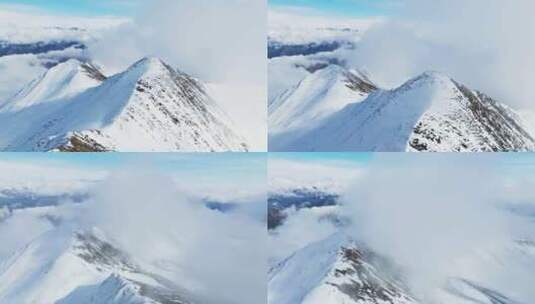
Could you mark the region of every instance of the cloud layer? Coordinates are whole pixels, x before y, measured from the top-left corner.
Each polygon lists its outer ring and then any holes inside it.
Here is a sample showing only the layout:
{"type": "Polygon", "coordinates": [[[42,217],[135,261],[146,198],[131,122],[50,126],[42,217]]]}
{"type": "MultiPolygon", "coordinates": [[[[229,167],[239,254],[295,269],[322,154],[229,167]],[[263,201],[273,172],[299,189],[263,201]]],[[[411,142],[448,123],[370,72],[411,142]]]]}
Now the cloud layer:
{"type": "Polygon", "coordinates": [[[96,59],[105,65],[120,69],[145,56],[155,56],[160,57],[182,70],[208,81],[253,81],[257,83],[263,83],[266,76],[266,37],[267,17],[265,1],[231,0],[200,0],[196,1],[184,0],[156,0],[141,6],[140,13],[129,23],[111,32],[102,40],[91,46],[90,50],[96,59]]]}
{"type": "Polygon", "coordinates": [[[535,8],[535,2],[528,0],[509,1],[495,0],[476,0],[472,1],[448,0],[427,1],[423,0],[407,0],[396,15],[391,16],[389,21],[371,30],[366,34],[352,59],[354,64],[367,69],[375,80],[384,85],[395,86],[418,74],[428,70],[436,70],[441,71],[512,106],[534,109],[535,92],[531,87],[531,82],[534,77],[535,61],[532,55],[535,51],[535,22],[531,15],[535,8]]]}
{"type": "Polygon", "coordinates": [[[265,251],[266,241],[265,220],[260,220],[249,212],[223,213],[206,208],[203,203],[178,191],[173,180],[165,175],[145,170],[144,174],[134,174],[129,171],[114,172],[105,182],[94,189],[94,199],[87,203],[80,217],[75,221],[83,223],[87,227],[97,227],[113,238],[128,252],[148,265],[155,267],[165,265],[166,270],[171,272],[174,280],[200,297],[207,303],[253,303],[266,298],[265,289],[266,262],[265,251]],[[243,267],[244,261],[249,266],[243,267]]]}
{"type": "MultiPolygon", "coordinates": [[[[383,155],[372,162],[369,172],[344,198],[346,213],[354,223],[352,234],[378,252],[387,256],[406,269],[411,289],[420,298],[433,304],[438,290],[446,285],[447,279],[456,277],[473,278],[480,282],[500,282],[513,270],[506,268],[496,273],[491,270],[496,261],[492,261],[489,268],[485,256],[505,248],[511,248],[513,240],[521,239],[521,232],[527,225],[523,219],[505,210],[504,204],[509,204],[513,198],[508,191],[498,157],[480,155],[476,156],[436,155],[413,157],[405,155],[383,155]]],[[[512,292],[520,289],[525,294],[526,289],[519,288],[520,283],[516,287],[511,286],[505,291],[512,292]]]]}

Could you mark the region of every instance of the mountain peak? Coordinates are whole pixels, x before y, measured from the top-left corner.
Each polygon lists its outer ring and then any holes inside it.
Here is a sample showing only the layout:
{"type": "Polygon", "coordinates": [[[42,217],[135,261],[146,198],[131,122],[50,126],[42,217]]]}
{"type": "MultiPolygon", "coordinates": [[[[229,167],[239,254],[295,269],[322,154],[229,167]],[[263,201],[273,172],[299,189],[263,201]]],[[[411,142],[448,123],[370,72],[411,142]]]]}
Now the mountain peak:
{"type": "Polygon", "coordinates": [[[89,62],[83,62],[77,59],[72,58],[64,62],[58,64],[47,71],[44,75],[54,75],[52,74],[61,75],[73,75],[81,73],[88,77],[92,78],[96,80],[101,81],[105,80],[106,78],[100,71],[96,66],[89,62]]]}
{"type": "Polygon", "coordinates": [[[143,73],[160,73],[168,71],[174,71],[169,65],[159,58],[155,57],[144,57],[133,64],[128,70],[129,71],[135,70],[136,71],[140,71],[143,73]]]}
{"type": "Polygon", "coordinates": [[[147,56],[149,57],[144,57],[139,60],[135,63],[134,62],[134,66],[137,65],[145,65],[152,66],[165,65],[165,63],[160,58],[151,56],[147,56]]]}
{"type": "Polygon", "coordinates": [[[457,151],[532,151],[535,147],[535,141],[524,128],[516,113],[486,95],[470,89],[439,72],[430,71],[422,74],[406,82],[398,88],[391,90],[380,90],[375,94],[370,94],[363,102],[350,104],[312,126],[311,128],[299,133],[286,128],[284,132],[272,137],[275,149],[283,151],[332,151],[334,146],[339,151],[440,151],[444,152],[457,151]]]}
{"type": "Polygon", "coordinates": [[[106,78],[98,69],[89,63],[84,63],[76,59],[71,59],[53,67],[35,79],[12,97],[8,101],[2,109],[2,111],[16,111],[40,103],[60,100],[72,96],[90,88],[100,85],[106,78]]]}
{"type": "Polygon", "coordinates": [[[453,83],[453,81],[450,77],[445,74],[441,72],[435,71],[425,71],[425,72],[411,79],[405,83],[407,85],[411,86],[411,87],[415,84],[426,84],[430,85],[441,84],[453,83]]]}
{"type": "MultiPolygon", "coordinates": [[[[60,73],[49,81],[39,81],[29,86],[23,96],[25,100],[18,99],[8,105],[15,105],[20,115],[14,116],[7,109],[0,114],[6,114],[0,120],[8,126],[12,120],[23,121],[18,128],[0,128],[0,149],[34,150],[45,151],[108,151],[112,150],[133,151],[247,151],[247,146],[242,138],[235,132],[233,122],[208,94],[201,83],[186,74],[178,72],[158,58],[148,57],[140,60],[131,66],[128,70],[101,81],[89,72],[94,68],[85,62],[72,78],[60,73]],[[45,102],[54,102],[54,107],[36,107],[45,102]],[[72,113],[83,113],[83,115],[72,115],[72,113]]],[[[76,65],[75,61],[64,64],[65,68],[76,65]]]]}
{"type": "Polygon", "coordinates": [[[127,69],[123,72],[119,74],[122,79],[128,82],[136,82],[142,79],[152,79],[165,77],[168,78],[173,78],[177,74],[176,70],[159,58],[155,57],[144,57],[133,64],[127,69]]]}
{"type": "Polygon", "coordinates": [[[404,303],[416,303],[397,276],[397,267],[385,258],[358,244],[348,236],[343,233],[338,232],[326,238],[311,244],[296,251],[289,257],[270,270],[268,277],[268,288],[273,296],[269,298],[268,303],[287,304],[301,302],[303,298],[307,299],[306,303],[404,303]]]}
{"type": "Polygon", "coordinates": [[[435,70],[430,70],[423,72],[421,75],[422,77],[429,78],[437,79],[447,77],[445,78],[449,78],[443,73],[435,70]]]}
{"type": "Polygon", "coordinates": [[[351,103],[357,103],[363,100],[373,91],[378,88],[361,72],[354,70],[350,70],[338,65],[332,64],[326,67],[308,75],[294,87],[290,89],[273,101],[269,108],[269,118],[270,132],[274,134],[291,130],[303,130],[309,127],[311,122],[318,121],[341,109],[351,103]]]}

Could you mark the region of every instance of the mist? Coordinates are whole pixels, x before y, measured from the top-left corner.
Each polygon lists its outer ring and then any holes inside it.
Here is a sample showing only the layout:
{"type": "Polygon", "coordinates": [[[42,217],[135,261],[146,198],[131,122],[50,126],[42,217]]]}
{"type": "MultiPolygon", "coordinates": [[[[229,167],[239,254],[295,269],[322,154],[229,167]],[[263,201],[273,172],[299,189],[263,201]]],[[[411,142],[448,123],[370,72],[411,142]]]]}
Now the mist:
{"type": "Polygon", "coordinates": [[[474,89],[480,90],[508,105],[517,108],[535,110],[535,91],[531,89],[531,83],[535,76],[535,21],[532,17],[535,6],[535,2],[528,0],[507,1],[499,0],[438,0],[434,1],[418,0],[406,0],[387,21],[369,30],[360,42],[351,59],[352,64],[368,71],[374,81],[383,86],[395,87],[425,71],[434,70],[442,72],[474,89]]]}
{"type": "Polygon", "coordinates": [[[269,264],[275,264],[280,262],[298,250],[303,248],[310,244],[324,239],[335,233],[338,229],[335,224],[326,217],[329,215],[335,215],[338,211],[336,207],[321,208],[305,208],[298,210],[293,209],[285,210],[287,217],[284,223],[273,231],[270,231],[268,235],[269,259],[269,264]]]}
{"type": "Polygon", "coordinates": [[[521,197],[533,197],[528,187],[511,196],[510,185],[506,180],[506,171],[499,160],[500,156],[482,155],[421,155],[417,158],[406,155],[378,154],[372,162],[366,175],[343,196],[344,213],[352,219],[351,234],[378,253],[389,258],[403,268],[411,291],[425,303],[438,303],[436,296],[451,278],[468,278],[487,285],[509,286],[505,290],[519,299],[528,299],[534,295],[526,284],[532,282],[533,276],[525,266],[511,267],[516,261],[506,261],[509,266],[504,269],[494,265],[501,263],[492,253],[510,249],[514,241],[533,235],[533,226],[523,218],[507,210],[506,206],[521,197]]]}
{"type": "Polygon", "coordinates": [[[251,82],[264,85],[266,76],[266,61],[267,5],[265,1],[250,0],[154,0],[141,5],[137,14],[132,21],[108,33],[100,40],[89,46],[89,51],[97,62],[116,71],[123,69],[145,56],[156,56],[176,67],[205,81],[223,82],[251,82]]]}
{"type": "Polygon", "coordinates": [[[179,190],[172,178],[155,170],[146,170],[142,173],[137,174],[130,171],[121,170],[111,174],[106,180],[92,190],[93,198],[82,207],[72,221],[88,229],[95,227],[104,232],[106,236],[112,239],[123,249],[147,267],[168,273],[172,280],[181,287],[185,288],[206,303],[254,303],[266,298],[265,283],[266,264],[265,249],[265,221],[252,216],[249,212],[223,213],[206,208],[204,203],[179,190]]]}

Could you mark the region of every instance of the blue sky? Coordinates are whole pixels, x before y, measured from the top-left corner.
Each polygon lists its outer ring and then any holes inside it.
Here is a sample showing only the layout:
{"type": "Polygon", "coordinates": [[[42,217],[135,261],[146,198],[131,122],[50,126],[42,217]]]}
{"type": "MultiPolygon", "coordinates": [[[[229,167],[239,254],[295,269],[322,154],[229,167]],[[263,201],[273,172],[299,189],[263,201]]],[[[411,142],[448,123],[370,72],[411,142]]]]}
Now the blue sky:
{"type": "Polygon", "coordinates": [[[193,178],[208,177],[212,180],[222,180],[229,181],[244,180],[256,183],[262,183],[267,175],[266,162],[267,157],[265,153],[142,153],[24,153],[0,153],[0,161],[6,161],[37,165],[48,165],[63,168],[69,168],[86,170],[111,171],[115,169],[128,170],[138,170],[151,169],[160,170],[169,174],[193,178]]]}
{"type": "Polygon", "coordinates": [[[339,162],[361,164],[367,164],[373,159],[374,153],[333,152],[319,153],[307,153],[285,152],[280,153],[269,153],[269,159],[277,160],[278,159],[298,161],[303,161],[313,163],[318,163],[339,162]]]}
{"type": "Polygon", "coordinates": [[[399,3],[400,0],[268,0],[269,6],[272,7],[282,7],[286,6],[297,7],[301,7],[315,10],[319,13],[327,15],[352,16],[364,17],[373,16],[379,16],[388,15],[390,11],[396,7],[396,3],[399,3]]]}
{"type": "Polygon", "coordinates": [[[53,13],[68,15],[95,16],[106,15],[123,16],[132,15],[139,4],[146,0],[0,0],[0,4],[27,6],[33,7],[53,13]]]}
{"type": "MultiPolygon", "coordinates": [[[[0,0],[0,4],[20,5],[31,6],[54,13],[60,14],[73,15],[93,16],[104,15],[128,16],[133,14],[140,4],[151,0],[0,0]]],[[[289,6],[313,9],[323,14],[329,15],[352,16],[370,16],[387,15],[402,0],[268,0],[269,6],[274,7],[289,6]]]]}
{"type": "Polygon", "coordinates": [[[393,166],[406,163],[417,164],[422,160],[422,164],[426,164],[426,161],[433,160],[441,162],[448,162],[453,165],[465,163],[467,161],[471,162],[486,161],[487,164],[491,164],[504,172],[523,175],[535,169],[535,154],[531,153],[499,153],[477,154],[448,153],[442,154],[438,153],[424,154],[423,155],[410,153],[355,153],[338,152],[334,153],[270,153],[268,158],[276,160],[278,159],[319,164],[342,164],[366,166],[372,163],[393,166]]]}

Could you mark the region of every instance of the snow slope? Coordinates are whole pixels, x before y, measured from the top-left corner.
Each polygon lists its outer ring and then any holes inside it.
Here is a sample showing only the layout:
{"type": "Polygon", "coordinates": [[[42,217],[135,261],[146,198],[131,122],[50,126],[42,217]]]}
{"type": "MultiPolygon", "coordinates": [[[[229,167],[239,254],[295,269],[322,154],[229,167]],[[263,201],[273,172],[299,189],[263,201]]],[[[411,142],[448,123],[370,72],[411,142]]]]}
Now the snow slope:
{"type": "MultiPolygon", "coordinates": [[[[182,72],[178,72],[157,58],[145,58],[136,63],[123,72],[106,79],[96,87],[83,74],[82,81],[78,81],[81,77],[70,77],[72,70],[79,71],[84,67],[73,68],[74,61],[68,62],[50,71],[30,86],[0,110],[0,150],[11,151],[166,151],[247,151],[247,144],[234,130],[233,124],[227,116],[210,97],[201,83],[182,72]],[[72,96],[68,96],[83,87],[90,88],[72,96]],[[47,84],[57,84],[57,88],[51,87],[47,84]]],[[[98,71],[93,70],[92,79],[102,78],[98,71]]]]}
{"type": "Polygon", "coordinates": [[[143,304],[190,303],[182,299],[182,295],[165,281],[157,276],[145,272],[132,261],[130,257],[105,240],[93,233],[87,232],[73,232],[66,229],[52,229],[42,234],[0,264],[0,302],[4,303],[81,304],[143,304]]]}
{"type": "Polygon", "coordinates": [[[85,48],[103,37],[107,31],[129,23],[131,19],[115,17],[80,17],[51,15],[49,11],[43,11],[24,6],[0,5],[0,106],[20,90],[24,85],[40,75],[48,68],[71,58],[87,59],[89,55],[85,48]]]}
{"type": "Polygon", "coordinates": [[[331,65],[309,75],[295,86],[282,94],[271,103],[269,107],[269,123],[271,135],[290,131],[307,129],[311,127],[311,123],[316,123],[331,114],[341,109],[348,104],[354,102],[359,102],[366,98],[370,92],[374,91],[377,87],[364,75],[356,71],[349,71],[337,65],[331,65]]]}
{"type": "Polygon", "coordinates": [[[271,269],[268,276],[269,304],[301,303],[312,304],[348,304],[361,303],[388,304],[408,303],[505,304],[516,304],[529,303],[532,296],[529,285],[535,274],[532,264],[535,259],[535,247],[533,242],[528,240],[513,240],[505,247],[498,246],[490,251],[475,250],[475,254],[465,257],[460,267],[453,262],[451,270],[452,276],[436,289],[427,290],[425,302],[412,294],[408,286],[409,280],[404,269],[387,259],[356,242],[342,232],[338,232],[322,240],[311,244],[297,251],[271,269]]]}
{"type": "Polygon", "coordinates": [[[399,304],[418,303],[405,291],[405,287],[392,276],[385,271],[382,272],[366,259],[371,259],[366,252],[360,250],[356,244],[348,239],[343,233],[337,233],[324,240],[311,244],[304,248],[299,250],[270,270],[268,278],[269,304],[326,304],[330,303],[345,304],[372,304],[399,304]]]}
{"type": "Polygon", "coordinates": [[[36,104],[42,102],[52,101],[64,98],[70,97],[87,89],[100,85],[106,78],[97,68],[87,63],[82,63],[74,58],[52,68],[30,83],[14,96],[8,100],[4,106],[0,107],[0,111],[16,111],[36,104]]]}
{"type": "Polygon", "coordinates": [[[270,151],[448,151],[535,151],[535,143],[532,137],[523,126],[520,117],[512,110],[480,92],[472,90],[439,73],[428,72],[410,80],[395,90],[377,90],[361,102],[350,104],[341,110],[318,122],[314,128],[302,134],[291,131],[270,136],[270,151]]]}

